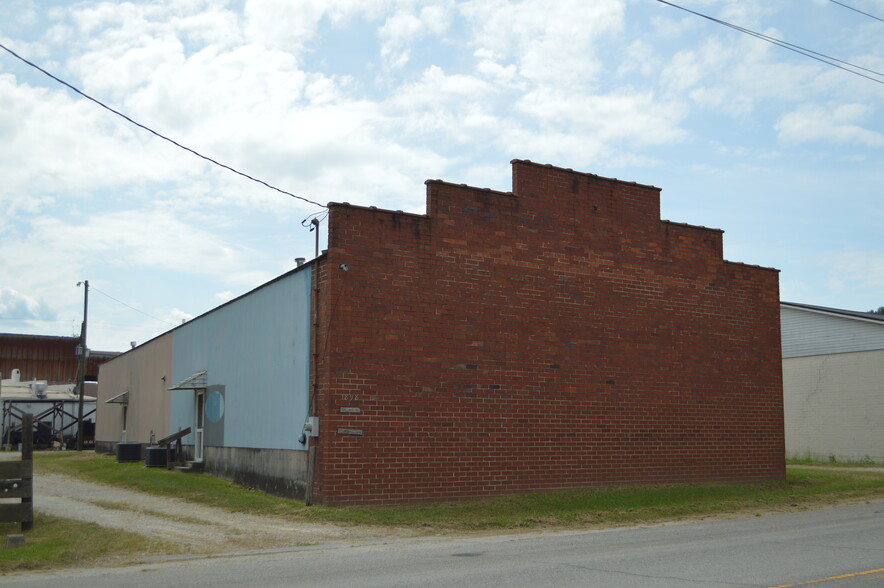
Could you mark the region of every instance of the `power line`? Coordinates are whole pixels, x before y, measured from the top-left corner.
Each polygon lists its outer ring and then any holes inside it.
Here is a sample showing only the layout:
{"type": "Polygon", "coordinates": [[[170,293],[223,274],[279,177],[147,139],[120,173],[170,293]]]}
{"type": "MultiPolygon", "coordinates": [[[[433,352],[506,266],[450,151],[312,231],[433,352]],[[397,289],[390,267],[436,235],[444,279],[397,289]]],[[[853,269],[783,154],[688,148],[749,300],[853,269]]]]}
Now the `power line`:
{"type": "Polygon", "coordinates": [[[884,85],[884,79],[878,79],[855,70],[862,70],[883,78],[883,73],[860,66],[778,39],[736,25],[683,7],[664,0],[656,0],[661,3],[681,10],[768,42],[797,53],[880,84],[884,85]]]}
{"type": "Polygon", "coordinates": [[[325,210],[311,214],[301,221],[301,225],[306,228],[310,226],[311,222],[314,218],[320,222],[324,221],[329,215],[329,211],[325,210]]]}
{"type": "Polygon", "coordinates": [[[95,287],[94,285],[90,285],[90,289],[96,291],[100,293],[106,297],[118,303],[144,315],[150,318],[154,319],[172,326],[179,326],[176,324],[152,315],[130,305],[122,301],[117,299],[95,287]]]}
{"type": "Polygon", "coordinates": [[[106,105],[100,101],[90,96],[67,82],[59,78],[33,63],[22,57],[1,43],[1,48],[19,60],[36,69],[57,82],[67,87],[78,94],[144,130],[164,140],[209,162],[278,192],[322,208],[328,208],[324,205],[294,194],[274,186],[262,180],[256,178],[217,161],[175,141],[132,119],[126,115],[106,105]]]}
{"type": "Polygon", "coordinates": [[[862,14],[871,18],[879,21],[884,22],[884,19],[878,17],[868,13],[862,11],[843,3],[836,0],[829,0],[832,2],[843,7],[856,12],[862,14]]]}

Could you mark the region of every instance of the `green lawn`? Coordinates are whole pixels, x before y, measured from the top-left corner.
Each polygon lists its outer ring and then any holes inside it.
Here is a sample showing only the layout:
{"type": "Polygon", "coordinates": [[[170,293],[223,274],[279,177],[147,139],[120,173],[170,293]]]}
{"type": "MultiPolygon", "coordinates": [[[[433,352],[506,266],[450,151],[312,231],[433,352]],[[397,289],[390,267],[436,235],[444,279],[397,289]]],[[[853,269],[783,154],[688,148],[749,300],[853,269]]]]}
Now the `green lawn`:
{"type": "MultiPolygon", "coordinates": [[[[14,571],[38,570],[64,568],[79,566],[111,566],[130,562],[132,558],[153,555],[168,555],[182,553],[177,545],[114,529],[106,528],[93,523],[87,523],[45,515],[36,512],[33,529],[24,533],[26,540],[25,546],[17,549],[0,549],[0,575],[14,571]]],[[[16,524],[0,524],[0,539],[10,534],[20,534],[20,525],[16,524]]]]}
{"type": "Polygon", "coordinates": [[[36,454],[35,471],[51,471],[163,496],[169,496],[239,512],[278,517],[286,520],[421,528],[432,531],[503,530],[548,526],[573,528],[589,525],[611,525],[645,523],[687,517],[719,516],[728,513],[803,508],[849,500],[884,497],[884,473],[790,465],[785,481],[741,484],[679,484],[620,486],[525,494],[454,502],[393,506],[341,507],[304,506],[302,502],[272,496],[204,475],[183,474],[156,468],[146,468],[142,463],[117,463],[112,456],[56,452],[36,454]]]}
{"type": "Polygon", "coordinates": [[[811,465],[831,467],[858,467],[883,468],[884,464],[875,462],[871,457],[867,456],[863,459],[851,461],[838,461],[834,455],[829,457],[826,461],[822,461],[808,457],[794,457],[786,459],[787,465],[811,465]]]}

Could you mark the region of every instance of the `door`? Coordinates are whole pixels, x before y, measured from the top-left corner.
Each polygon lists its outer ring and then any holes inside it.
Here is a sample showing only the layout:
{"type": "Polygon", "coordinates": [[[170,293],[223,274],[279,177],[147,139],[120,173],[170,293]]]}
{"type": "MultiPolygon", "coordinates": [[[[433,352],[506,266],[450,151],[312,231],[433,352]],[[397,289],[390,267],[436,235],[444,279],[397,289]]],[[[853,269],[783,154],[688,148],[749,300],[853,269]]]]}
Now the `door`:
{"type": "Polygon", "coordinates": [[[199,390],[196,394],[195,435],[194,452],[194,462],[203,462],[203,445],[204,429],[205,407],[205,390],[199,390]]]}
{"type": "Polygon", "coordinates": [[[127,426],[128,408],[127,404],[122,404],[122,419],[121,442],[127,442],[127,426]]]}

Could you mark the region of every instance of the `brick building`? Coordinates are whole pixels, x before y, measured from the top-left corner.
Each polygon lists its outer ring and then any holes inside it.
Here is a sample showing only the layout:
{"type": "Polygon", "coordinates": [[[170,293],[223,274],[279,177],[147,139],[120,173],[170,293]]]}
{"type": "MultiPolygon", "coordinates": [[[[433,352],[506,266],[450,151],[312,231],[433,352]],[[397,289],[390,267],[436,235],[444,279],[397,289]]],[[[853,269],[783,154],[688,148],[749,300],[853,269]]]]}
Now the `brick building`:
{"type": "MultiPolygon", "coordinates": [[[[156,365],[149,384],[132,383],[141,347],[103,366],[99,398],[142,393],[152,406],[167,406],[167,431],[200,424],[211,402],[213,414],[190,444],[204,443],[205,468],[216,474],[332,505],[447,500],[521,492],[624,483],[769,480],[784,477],[783,407],[777,271],[722,260],[722,231],[660,220],[658,188],[515,160],[512,194],[428,180],[426,215],[420,215],[339,204],[330,204],[328,250],[316,260],[143,346],[156,365]],[[239,339],[276,341],[251,362],[247,345],[221,333],[235,321],[239,339]],[[312,436],[294,440],[306,416],[317,417],[312,436]],[[271,408],[282,399],[295,399],[291,411],[271,408]],[[176,385],[157,389],[160,372],[176,385]],[[226,353],[241,360],[237,369],[224,359],[226,353]],[[255,431],[259,421],[271,430],[255,431]]],[[[97,434],[110,446],[114,431],[97,434]]]]}

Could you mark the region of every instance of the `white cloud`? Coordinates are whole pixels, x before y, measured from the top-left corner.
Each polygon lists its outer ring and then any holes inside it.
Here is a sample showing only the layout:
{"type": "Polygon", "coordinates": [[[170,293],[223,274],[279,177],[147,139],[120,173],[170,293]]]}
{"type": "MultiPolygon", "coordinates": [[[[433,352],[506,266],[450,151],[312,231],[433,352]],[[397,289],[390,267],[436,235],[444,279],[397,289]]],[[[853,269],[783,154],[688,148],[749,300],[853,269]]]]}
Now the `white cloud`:
{"type": "Polygon", "coordinates": [[[228,302],[236,297],[234,293],[228,290],[224,290],[226,291],[219,292],[214,295],[214,298],[220,303],[228,302]]]}
{"type": "Polygon", "coordinates": [[[656,72],[660,66],[660,61],[653,46],[640,39],[631,43],[626,47],[625,54],[625,58],[620,65],[617,72],[618,76],[623,76],[632,72],[638,72],[645,76],[649,76],[656,72]]]}
{"type": "Polygon", "coordinates": [[[36,0],[5,0],[0,6],[0,21],[7,22],[16,22],[24,26],[30,26],[37,23],[39,10],[43,7],[37,5],[36,0]]]}
{"type": "Polygon", "coordinates": [[[247,23],[245,29],[249,41],[270,49],[276,49],[297,54],[303,51],[304,45],[315,36],[318,23],[326,12],[326,2],[314,0],[248,0],[244,7],[244,13],[247,23]]]}
{"type": "Polygon", "coordinates": [[[583,85],[599,75],[603,65],[595,55],[594,45],[622,30],[624,19],[623,2],[616,0],[598,0],[591,2],[568,0],[552,3],[545,0],[526,0],[516,3],[499,0],[473,0],[460,5],[460,10],[472,25],[474,37],[473,43],[477,49],[483,50],[485,58],[505,67],[511,63],[516,65],[521,76],[536,83],[562,86],[583,85]]]}
{"type": "MultiPolygon", "coordinates": [[[[841,100],[871,103],[881,101],[876,85],[843,71],[785,50],[759,39],[730,30],[692,15],[682,17],[677,15],[653,18],[655,33],[669,44],[679,41],[677,50],[661,72],[660,81],[665,94],[673,98],[689,99],[692,104],[709,111],[744,120],[758,109],[780,109],[786,104],[808,100],[808,96],[824,95],[841,100]]],[[[846,14],[844,10],[823,1],[807,7],[809,22],[825,23],[824,43],[810,41],[805,37],[814,31],[783,15],[790,9],[783,4],[762,1],[708,0],[696,10],[774,38],[806,46],[879,71],[884,62],[872,46],[875,35],[861,23],[839,26],[835,18],[846,14]]]]}
{"type": "Polygon", "coordinates": [[[7,212],[18,210],[34,214],[55,200],[53,195],[83,194],[110,187],[187,176],[186,169],[194,167],[192,161],[186,166],[166,158],[167,150],[122,124],[111,114],[84,100],[75,100],[63,90],[48,90],[17,83],[13,76],[0,73],[0,156],[5,162],[4,180],[0,184],[0,201],[7,212]]]}
{"type": "MultiPolygon", "coordinates": [[[[507,88],[513,88],[517,86],[517,69],[515,65],[511,64],[504,66],[489,59],[482,58],[479,62],[476,67],[477,72],[499,86],[507,88]]],[[[485,51],[476,51],[477,57],[482,57],[485,51]]]]}
{"type": "Polygon", "coordinates": [[[216,144],[230,145],[230,133],[233,128],[247,130],[271,117],[282,115],[294,109],[305,93],[317,80],[298,70],[292,56],[276,52],[268,52],[256,46],[244,46],[221,52],[206,48],[179,64],[170,63],[157,70],[144,87],[132,90],[127,101],[127,107],[134,116],[150,122],[151,126],[203,150],[216,148],[216,144]],[[242,124],[245,117],[250,124],[242,124]]]}
{"type": "Polygon", "coordinates": [[[670,14],[666,16],[655,16],[650,19],[654,29],[655,33],[665,38],[676,38],[689,31],[695,30],[700,24],[698,20],[692,16],[683,16],[670,14]],[[675,16],[679,16],[679,18],[672,18],[675,16]]]}
{"type": "Polygon", "coordinates": [[[634,93],[623,92],[606,95],[585,95],[540,89],[524,95],[518,106],[520,110],[542,120],[556,123],[557,128],[568,128],[571,133],[591,135],[605,144],[625,140],[637,145],[666,144],[683,140],[686,134],[678,127],[678,123],[687,113],[677,105],[659,100],[650,92],[634,93]]]}
{"type": "Polygon", "coordinates": [[[167,313],[167,320],[175,324],[181,324],[190,320],[194,318],[194,315],[177,308],[174,308],[167,313]]]}
{"type": "Polygon", "coordinates": [[[837,144],[851,144],[878,147],[884,146],[884,136],[879,132],[864,128],[859,123],[868,118],[872,112],[867,105],[856,103],[827,107],[815,104],[804,104],[779,118],[774,127],[781,141],[789,143],[825,142],[837,144]]]}
{"type": "Polygon", "coordinates": [[[561,167],[572,167],[585,170],[587,161],[596,166],[603,164],[614,167],[632,165],[645,166],[653,164],[651,159],[628,151],[617,151],[593,133],[578,134],[565,130],[539,132],[523,128],[514,128],[503,131],[499,139],[500,148],[518,158],[529,159],[540,162],[554,162],[561,167]]]}
{"type": "Polygon", "coordinates": [[[463,100],[470,97],[476,99],[493,94],[496,90],[488,83],[472,76],[460,74],[449,75],[441,68],[437,66],[431,66],[423,72],[419,82],[402,86],[397,92],[392,102],[404,110],[416,107],[427,106],[433,106],[463,100]]]}
{"type": "Polygon", "coordinates": [[[199,218],[179,218],[169,212],[160,210],[141,210],[92,214],[80,224],[72,224],[57,218],[43,217],[32,222],[33,229],[26,241],[1,245],[4,274],[13,275],[23,270],[26,263],[39,263],[49,275],[58,276],[62,267],[82,267],[87,262],[97,262],[134,269],[161,268],[190,275],[208,275],[221,278],[226,283],[252,285],[272,277],[251,267],[249,250],[231,246],[208,228],[199,226],[199,218]]]}
{"type": "Polygon", "coordinates": [[[496,164],[486,165],[479,164],[470,166],[463,170],[462,174],[456,181],[473,186],[505,192],[512,191],[512,167],[509,161],[496,164]]]}
{"type": "Polygon", "coordinates": [[[55,314],[45,301],[26,294],[8,286],[4,286],[0,288],[0,316],[5,320],[19,320],[23,321],[32,320],[55,320],[55,314]]]}
{"type": "MultiPolygon", "coordinates": [[[[828,256],[827,260],[829,267],[829,286],[838,291],[844,291],[853,288],[859,290],[868,290],[884,292],[884,251],[856,251],[828,256]]],[[[877,306],[884,304],[884,294],[879,302],[869,301],[877,306]]]]}
{"type": "Polygon", "coordinates": [[[716,16],[722,20],[732,23],[736,25],[749,28],[758,26],[762,22],[764,17],[776,13],[778,9],[775,3],[772,3],[766,0],[728,0],[724,2],[716,2],[716,4],[724,4],[721,10],[716,16]]]}
{"type": "Polygon", "coordinates": [[[244,36],[240,27],[239,18],[234,12],[222,8],[227,2],[212,2],[219,7],[214,9],[184,11],[185,5],[179,2],[175,2],[174,7],[178,8],[179,14],[169,20],[179,33],[185,45],[229,47],[242,43],[244,36]]]}
{"type": "MultiPolygon", "coordinates": [[[[439,158],[423,149],[408,149],[389,133],[402,128],[389,122],[401,112],[347,95],[347,79],[302,71],[293,55],[264,44],[185,46],[202,38],[199,28],[220,21],[232,27],[228,12],[214,10],[193,19],[169,6],[128,7],[125,22],[101,4],[75,19],[81,29],[91,31],[95,39],[84,52],[71,51],[69,65],[88,80],[85,85],[118,99],[122,104],[111,103],[139,121],[219,161],[295,193],[322,202],[346,198],[353,202],[399,199],[411,205],[424,174],[418,171],[413,179],[387,170],[404,164],[409,174],[430,161],[439,170],[439,158]],[[371,183],[350,183],[353,169],[367,170],[371,183]],[[191,41],[177,38],[183,26],[191,41]]],[[[292,212],[292,201],[209,165],[81,100],[72,100],[64,91],[29,88],[6,76],[0,82],[0,103],[7,92],[14,107],[0,112],[0,138],[13,133],[0,147],[11,159],[21,159],[20,176],[7,177],[1,198],[14,201],[17,210],[38,211],[52,202],[47,193],[125,186],[126,191],[150,181],[176,186],[163,194],[167,205],[178,210],[208,205],[292,212]],[[39,159],[48,161],[37,179],[25,162],[39,159]],[[68,155],[79,147],[76,159],[68,155]]],[[[359,7],[342,4],[328,7],[340,18],[359,7]]],[[[267,17],[266,6],[255,7],[250,24],[267,17]]],[[[430,7],[418,13],[429,22],[439,15],[430,7]]],[[[437,22],[426,26],[437,31],[437,22]]]]}
{"type": "Polygon", "coordinates": [[[128,96],[134,88],[145,86],[158,72],[161,76],[165,68],[179,68],[184,60],[184,48],[180,40],[170,30],[155,32],[151,31],[133,32],[132,37],[114,38],[104,45],[92,47],[84,53],[68,60],[67,65],[76,77],[82,80],[81,89],[106,102],[112,101],[118,104],[128,96]]]}
{"type": "MultiPolygon", "coordinates": [[[[335,24],[340,24],[360,15],[368,20],[373,20],[381,17],[392,9],[407,10],[413,2],[406,0],[247,0],[244,9],[246,20],[245,32],[250,42],[296,54],[301,54],[315,37],[320,22],[325,18],[335,24]]],[[[432,16],[435,10],[431,7],[426,17],[432,16]]],[[[422,12],[421,20],[425,19],[422,12]]]]}
{"type": "Polygon", "coordinates": [[[499,90],[493,85],[473,76],[460,74],[448,75],[438,66],[433,66],[424,71],[419,81],[401,86],[388,102],[386,112],[391,120],[397,120],[396,127],[403,130],[410,137],[424,138],[439,133],[459,143],[476,142],[487,142],[489,137],[497,134],[498,120],[492,113],[492,104],[499,90]]]}
{"type": "MultiPolygon", "coordinates": [[[[814,61],[782,61],[777,50],[770,45],[749,37],[739,37],[734,41],[721,37],[709,37],[696,49],[681,50],[675,54],[661,72],[660,79],[665,95],[673,99],[686,99],[703,108],[736,117],[743,117],[754,111],[758,103],[781,103],[806,95],[807,84],[813,83],[820,69],[814,61]]],[[[766,34],[775,35],[776,31],[768,30],[766,34]]]]}
{"type": "Polygon", "coordinates": [[[378,35],[382,43],[381,48],[381,57],[388,68],[397,69],[403,67],[408,63],[411,55],[411,46],[418,41],[424,42],[429,35],[437,36],[443,34],[449,25],[451,17],[448,5],[424,6],[416,13],[409,9],[402,9],[388,16],[384,23],[378,31],[378,35]]]}

